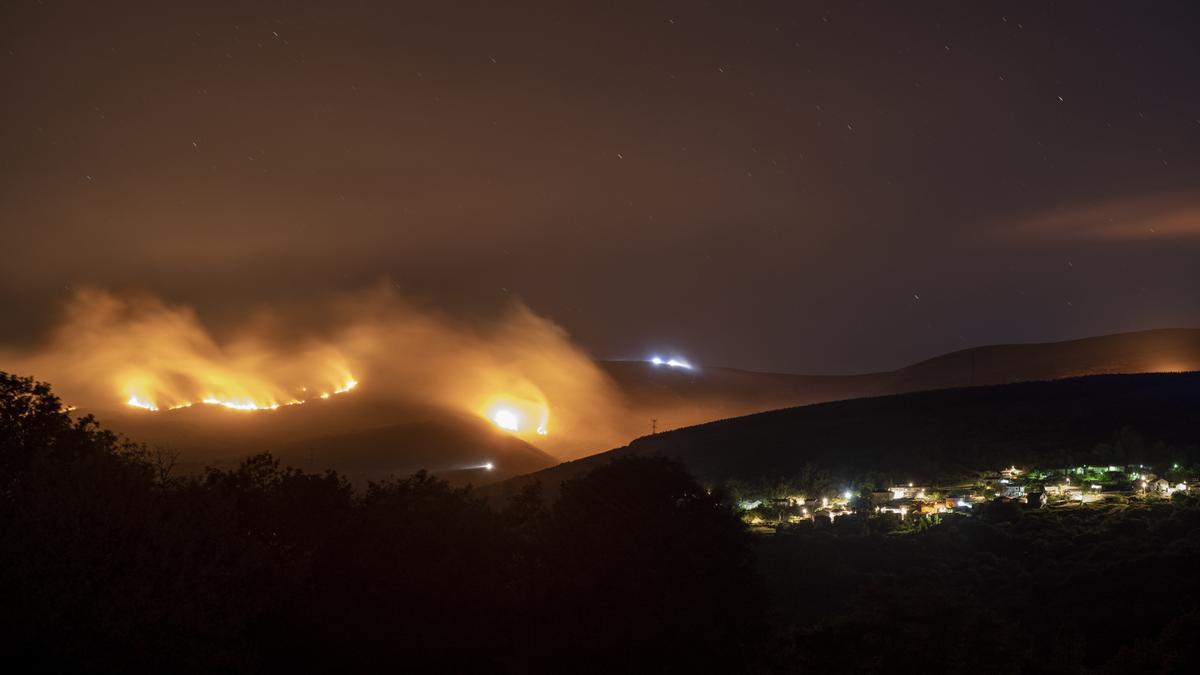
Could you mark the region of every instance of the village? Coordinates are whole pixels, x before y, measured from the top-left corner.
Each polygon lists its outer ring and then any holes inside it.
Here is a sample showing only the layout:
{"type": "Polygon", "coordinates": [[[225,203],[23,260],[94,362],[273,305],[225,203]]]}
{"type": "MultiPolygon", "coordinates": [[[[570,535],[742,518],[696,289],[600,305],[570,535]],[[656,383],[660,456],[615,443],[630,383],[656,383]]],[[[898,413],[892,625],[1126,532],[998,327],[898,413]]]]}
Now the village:
{"type": "Polygon", "coordinates": [[[1157,472],[1148,464],[1094,466],[1090,465],[1051,469],[1023,469],[1013,466],[954,485],[931,485],[910,482],[881,489],[848,487],[839,493],[815,497],[803,495],[771,495],[738,501],[738,505],[745,523],[756,533],[768,534],[795,527],[818,527],[828,525],[847,515],[889,521],[895,530],[920,529],[939,522],[944,515],[973,516],[983,504],[1008,504],[1010,508],[1033,509],[1065,509],[1112,503],[1167,499],[1192,492],[1200,494],[1200,474],[1175,463],[1157,472]]]}

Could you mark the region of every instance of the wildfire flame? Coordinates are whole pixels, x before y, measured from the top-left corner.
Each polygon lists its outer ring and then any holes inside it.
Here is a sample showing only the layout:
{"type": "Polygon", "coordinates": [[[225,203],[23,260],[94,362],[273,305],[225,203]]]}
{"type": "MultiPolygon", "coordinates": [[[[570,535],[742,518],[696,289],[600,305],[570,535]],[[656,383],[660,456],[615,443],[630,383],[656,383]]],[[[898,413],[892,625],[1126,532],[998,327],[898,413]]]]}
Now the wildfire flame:
{"type": "Polygon", "coordinates": [[[498,427],[510,431],[518,431],[520,428],[520,420],[516,413],[507,408],[501,408],[493,413],[493,420],[498,427]]]}
{"type": "Polygon", "coordinates": [[[543,436],[547,435],[549,411],[544,398],[533,400],[511,395],[498,395],[490,398],[482,407],[482,414],[501,430],[518,434],[536,433],[543,436]]]}
{"type": "MultiPolygon", "coordinates": [[[[329,390],[315,396],[297,397],[280,402],[272,398],[258,400],[251,398],[227,398],[215,395],[204,396],[197,402],[201,404],[222,406],[229,409],[242,411],[263,410],[275,410],[281,407],[302,404],[314,399],[327,399],[334,395],[343,394],[352,390],[359,384],[357,380],[350,378],[329,390]]],[[[132,392],[126,402],[130,406],[156,412],[161,409],[150,396],[132,392]]],[[[190,401],[182,401],[166,406],[167,411],[190,407],[197,403],[190,401]]],[[[301,387],[300,392],[308,392],[307,387],[301,387]]]]}
{"type": "Polygon", "coordinates": [[[194,309],[143,293],[115,293],[94,289],[76,290],[53,329],[35,345],[19,350],[0,345],[0,362],[9,370],[32,374],[53,384],[65,399],[102,414],[112,405],[146,414],[193,406],[215,406],[233,412],[274,410],[356,392],[368,404],[333,418],[350,425],[391,405],[402,411],[444,410],[474,415],[503,432],[534,441],[547,451],[609,448],[627,436],[611,424],[624,418],[621,398],[606,374],[555,325],[516,302],[491,315],[458,317],[410,303],[388,283],[362,291],[274,305],[253,312],[240,322],[206,326],[194,309]],[[550,433],[551,400],[553,404],[554,434],[550,433]],[[360,383],[370,383],[370,392],[361,391],[360,383]]]}
{"type": "Polygon", "coordinates": [[[160,409],[155,405],[147,401],[140,399],[136,394],[130,396],[127,402],[128,405],[152,411],[157,411],[160,409]]]}

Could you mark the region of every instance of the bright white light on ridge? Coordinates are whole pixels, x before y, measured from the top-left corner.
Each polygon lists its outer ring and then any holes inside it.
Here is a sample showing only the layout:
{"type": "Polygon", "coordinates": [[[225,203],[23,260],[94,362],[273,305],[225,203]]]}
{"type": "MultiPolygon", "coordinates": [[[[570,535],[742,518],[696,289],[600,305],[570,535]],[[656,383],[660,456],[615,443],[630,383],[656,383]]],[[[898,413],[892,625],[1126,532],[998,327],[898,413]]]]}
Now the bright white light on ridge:
{"type": "Polygon", "coordinates": [[[664,359],[660,356],[654,355],[649,360],[650,363],[656,366],[666,365],[666,366],[674,368],[679,368],[687,370],[691,370],[692,366],[685,360],[681,358],[674,358],[664,359]]]}

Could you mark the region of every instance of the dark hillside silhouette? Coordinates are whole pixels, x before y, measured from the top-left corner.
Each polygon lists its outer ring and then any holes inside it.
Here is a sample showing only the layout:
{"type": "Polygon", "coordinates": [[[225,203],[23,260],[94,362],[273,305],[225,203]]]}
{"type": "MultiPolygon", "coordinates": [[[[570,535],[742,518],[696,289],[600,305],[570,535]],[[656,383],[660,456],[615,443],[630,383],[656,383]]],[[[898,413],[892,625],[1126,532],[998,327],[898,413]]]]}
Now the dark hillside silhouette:
{"type": "Polygon", "coordinates": [[[1010,464],[1052,466],[1085,463],[1184,461],[1200,458],[1200,373],[1095,376],[1054,381],[944,390],[817,404],[719,421],[639,438],[627,446],[486,488],[485,493],[501,495],[532,479],[553,487],[557,482],[618,456],[665,456],[680,460],[700,479],[711,482],[793,476],[813,466],[849,481],[869,473],[889,475],[894,480],[952,480],[974,472],[991,471],[1010,464]]]}
{"type": "MultiPolygon", "coordinates": [[[[480,416],[437,409],[416,401],[393,401],[372,397],[369,382],[352,394],[262,413],[235,414],[209,405],[152,413],[122,405],[95,413],[103,418],[107,427],[152,446],[179,451],[178,469],[197,472],[209,464],[230,468],[253,453],[270,452],[291,465],[314,469],[332,468],[355,483],[401,476],[422,467],[454,483],[482,485],[555,465],[559,461],[535,448],[540,438],[520,439],[498,431],[480,416]],[[486,473],[464,469],[491,461],[495,469],[486,473]]],[[[823,376],[763,373],[708,366],[690,372],[638,362],[600,362],[626,404],[599,438],[628,439],[649,431],[652,418],[660,431],[797,405],[936,389],[1056,379],[1095,374],[1200,369],[1200,329],[1171,329],[1139,332],[1052,343],[986,346],[948,354],[893,371],[843,376],[823,376]]],[[[565,456],[576,457],[612,447],[608,444],[597,447],[577,447],[565,456]]]]}
{"type": "Polygon", "coordinates": [[[647,420],[655,418],[663,430],[775,409],[822,402],[930,390],[1069,378],[1090,375],[1193,371],[1200,370],[1200,329],[1159,329],[1055,342],[982,346],[945,354],[891,371],[848,375],[811,375],[755,372],[707,366],[692,371],[658,367],[640,361],[614,361],[601,364],[631,402],[631,407],[647,420]]]}
{"type": "Polygon", "coordinates": [[[496,429],[492,424],[474,415],[457,414],[420,405],[387,403],[355,395],[312,401],[302,406],[286,406],[274,411],[230,411],[210,405],[152,412],[126,407],[105,413],[106,425],[149,446],[178,452],[178,471],[200,473],[205,466],[215,465],[230,468],[252,455],[268,451],[290,465],[312,470],[337,469],[340,475],[357,484],[410,474],[423,468],[457,484],[481,484],[555,465],[556,460],[522,439],[496,429]],[[492,463],[492,471],[478,470],[484,463],[492,463]]]}
{"type": "Polygon", "coordinates": [[[265,449],[285,463],[314,469],[337,466],[339,474],[356,483],[388,477],[403,477],[422,469],[426,469],[455,484],[482,484],[554,465],[556,460],[527,442],[494,428],[489,422],[464,416],[452,419],[432,419],[408,422],[342,434],[318,437],[276,445],[266,445],[265,449]],[[483,464],[491,464],[491,469],[483,468],[483,464]]]}
{"type": "MultiPolygon", "coordinates": [[[[44,384],[0,374],[0,650],[22,672],[374,672],[495,673],[895,672],[904,663],[939,672],[1195,672],[1200,611],[1200,499],[1180,494],[1170,500],[1127,500],[1102,507],[1039,511],[981,504],[978,517],[952,515],[932,526],[887,534],[861,515],[839,517],[833,524],[785,529],[770,537],[752,537],[721,490],[707,491],[673,458],[630,455],[599,461],[562,484],[557,500],[543,500],[540,483],[529,483],[501,507],[422,472],[353,489],[340,475],[286,468],[269,455],[254,456],[231,470],[211,469],[201,476],[171,477],[170,460],[101,430],[92,419],[73,420],[44,384]]],[[[1193,431],[1196,375],[1095,378],[851,402],[866,418],[929,429],[921,407],[958,403],[959,425],[997,434],[1020,426],[983,423],[980,409],[1030,411],[1047,407],[1061,423],[1028,428],[1066,444],[1121,403],[1172,438],[1193,431]]],[[[765,420],[817,414],[844,435],[852,428],[843,403],[733,420],[752,429],[765,420]]]]}
{"type": "Polygon", "coordinates": [[[285,467],[268,455],[254,456],[231,470],[209,469],[203,476],[170,477],[168,460],[102,430],[89,418],[74,422],[45,385],[0,373],[0,646],[7,662],[52,672],[528,672],[664,670],[718,664],[732,671],[744,670],[758,655],[765,606],[748,538],[728,506],[702,489],[675,461],[630,458],[573,480],[562,499],[548,505],[532,490],[504,511],[493,510],[483,499],[422,472],[355,490],[335,472],[311,473],[285,467]]]}

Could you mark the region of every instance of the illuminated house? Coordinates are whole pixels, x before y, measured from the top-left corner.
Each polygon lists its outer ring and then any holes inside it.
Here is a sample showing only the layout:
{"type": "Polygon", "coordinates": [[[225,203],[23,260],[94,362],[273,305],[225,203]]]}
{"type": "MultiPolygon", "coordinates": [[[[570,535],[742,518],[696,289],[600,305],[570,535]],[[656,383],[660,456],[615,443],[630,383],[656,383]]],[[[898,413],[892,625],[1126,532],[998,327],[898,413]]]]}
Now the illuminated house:
{"type": "Polygon", "coordinates": [[[1020,478],[1025,473],[1023,470],[1017,469],[1015,465],[1000,472],[1001,477],[1010,480],[1015,480],[1020,478]]]}
{"type": "Polygon", "coordinates": [[[947,507],[944,501],[933,501],[931,502],[924,502],[919,504],[919,510],[921,514],[934,514],[949,512],[951,509],[947,507]]]}
{"type": "Polygon", "coordinates": [[[870,501],[873,506],[883,506],[897,498],[891,490],[876,490],[871,493],[870,501]]]}
{"type": "Polygon", "coordinates": [[[918,486],[910,483],[906,486],[893,486],[887,489],[892,495],[892,500],[911,499],[924,499],[929,490],[928,486],[918,486]]]}
{"type": "Polygon", "coordinates": [[[1006,484],[1001,486],[1001,488],[998,492],[999,495],[1005,497],[1015,499],[1025,496],[1025,486],[1019,485],[1006,484]]]}

